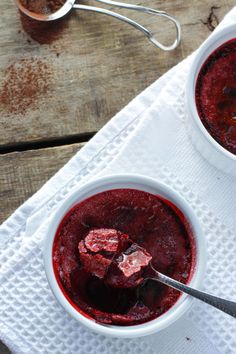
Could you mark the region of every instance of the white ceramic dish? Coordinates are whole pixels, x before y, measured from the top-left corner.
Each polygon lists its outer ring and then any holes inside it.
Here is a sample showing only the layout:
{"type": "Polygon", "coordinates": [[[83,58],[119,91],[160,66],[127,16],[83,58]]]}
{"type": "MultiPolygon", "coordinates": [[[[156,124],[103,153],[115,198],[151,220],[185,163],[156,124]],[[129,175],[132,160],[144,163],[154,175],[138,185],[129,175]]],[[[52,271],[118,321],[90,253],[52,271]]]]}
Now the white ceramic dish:
{"type": "Polygon", "coordinates": [[[150,334],[164,329],[178,319],[190,306],[192,302],[192,298],[186,295],[182,295],[172,308],[159,317],[144,324],[129,326],[104,325],[98,323],[94,320],[84,316],[75,309],[67,300],[64,296],[56,280],[53,268],[52,255],[52,251],[53,243],[57,228],[66,213],[77,203],[91,196],[106,190],[121,188],[131,188],[141,190],[159,195],[169,200],[177,206],[183,213],[188,221],[193,233],[196,245],[196,266],[191,280],[189,284],[194,287],[200,288],[202,283],[205,266],[205,243],[199,223],[192,210],[186,201],[175,192],[165,185],[160,183],[153,179],[147,177],[135,175],[115,175],[94,180],[74,191],[63,203],[53,216],[46,235],[45,234],[44,257],[45,269],[49,284],[55,296],[58,301],[70,315],[74,317],[77,321],[91,329],[91,330],[104,335],[118,337],[138,337],[150,334]]]}
{"type": "Polygon", "coordinates": [[[195,58],[189,71],[189,75],[187,79],[186,92],[186,105],[188,113],[188,117],[187,121],[188,125],[188,131],[191,137],[193,143],[197,149],[203,156],[204,158],[216,167],[227,173],[234,175],[236,175],[236,156],[223,147],[215,140],[212,137],[202,123],[197,111],[195,100],[195,91],[196,83],[200,69],[206,60],[210,55],[213,52],[220,46],[231,39],[236,38],[236,24],[233,24],[218,31],[207,40],[199,49],[196,54],[195,58]]]}

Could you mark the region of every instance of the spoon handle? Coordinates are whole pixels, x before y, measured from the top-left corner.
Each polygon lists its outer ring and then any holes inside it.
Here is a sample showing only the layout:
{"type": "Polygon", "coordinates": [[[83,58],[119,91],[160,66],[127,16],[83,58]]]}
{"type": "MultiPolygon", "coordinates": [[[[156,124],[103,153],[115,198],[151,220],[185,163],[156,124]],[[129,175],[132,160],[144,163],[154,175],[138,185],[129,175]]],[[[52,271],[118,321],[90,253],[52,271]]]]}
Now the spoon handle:
{"type": "Polygon", "coordinates": [[[141,6],[125,4],[119,2],[115,2],[107,0],[97,0],[97,1],[112,5],[129,9],[143,12],[147,14],[152,14],[158,16],[164,17],[169,20],[174,24],[176,32],[176,37],[173,43],[169,47],[161,43],[155,38],[154,34],[145,27],[133,20],[118,13],[102,8],[80,4],[74,4],[73,7],[75,9],[95,12],[106,15],[111,16],[117,19],[127,23],[139,30],[156,46],[161,49],[165,51],[170,51],[176,48],[180,42],[181,38],[181,28],[179,23],[176,19],[165,12],[152,9],[141,6]]]}
{"type": "Polygon", "coordinates": [[[230,315],[235,318],[236,318],[236,302],[231,301],[223,299],[195,289],[190,287],[167,276],[155,270],[155,276],[151,279],[157,280],[173,288],[188,294],[204,302],[209,304],[222,311],[230,315]]]}

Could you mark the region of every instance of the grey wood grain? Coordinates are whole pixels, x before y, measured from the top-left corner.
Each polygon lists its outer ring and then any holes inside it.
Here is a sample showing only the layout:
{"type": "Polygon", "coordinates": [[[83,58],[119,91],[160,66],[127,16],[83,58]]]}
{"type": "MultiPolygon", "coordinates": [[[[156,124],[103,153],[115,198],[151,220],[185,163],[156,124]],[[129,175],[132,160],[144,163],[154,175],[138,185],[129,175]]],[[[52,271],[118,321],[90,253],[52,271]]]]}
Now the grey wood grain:
{"type": "Polygon", "coordinates": [[[10,214],[28,198],[33,194],[53,175],[84,145],[82,144],[73,144],[64,146],[37,150],[31,150],[23,152],[16,152],[3,155],[0,155],[0,163],[1,167],[0,180],[0,198],[1,202],[0,215],[0,223],[4,221],[10,214]]]}
{"type": "MultiPolygon", "coordinates": [[[[25,74],[22,80],[14,80],[8,89],[11,94],[11,100],[15,101],[15,108],[11,111],[6,103],[0,101],[0,131],[4,133],[0,137],[0,145],[39,140],[46,140],[50,138],[97,131],[117,112],[146,87],[197,48],[202,41],[209,35],[210,31],[235,4],[234,0],[222,0],[218,6],[211,9],[215,3],[209,0],[190,1],[180,0],[146,0],[138,3],[148,6],[167,11],[179,19],[182,26],[183,36],[181,45],[173,52],[167,53],[157,49],[147,41],[143,35],[128,25],[106,16],[97,14],[74,11],[71,16],[67,19],[64,27],[56,41],[50,44],[40,44],[29,37],[24,31],[21,24],[19,13],[15,6],[14,1],[0,0],[0,95],[9,80],[9,66],[24,68],[32,60],[31,66],[33,71],[37,71],[40,63],[46,66],[42,71],[43,82],[39,83],[38,93],[31,103],[27,91],[24,95],[27,105],[26,109],[23,115],[17,112],[17,106],[20,110],[19,93],[23,81],[27,87],[27,79],[25,74]],[[22,59],[28,60],[25,65],[22,59]]],[[[164,20],[133,12],[117,9],[120,13],[131,16],[152,29],[163,42],[168,43],[172,42],[174,32],[170,24],[164,20]]],[[[130,0],[131,4],[138,1],[130,0]]]]}

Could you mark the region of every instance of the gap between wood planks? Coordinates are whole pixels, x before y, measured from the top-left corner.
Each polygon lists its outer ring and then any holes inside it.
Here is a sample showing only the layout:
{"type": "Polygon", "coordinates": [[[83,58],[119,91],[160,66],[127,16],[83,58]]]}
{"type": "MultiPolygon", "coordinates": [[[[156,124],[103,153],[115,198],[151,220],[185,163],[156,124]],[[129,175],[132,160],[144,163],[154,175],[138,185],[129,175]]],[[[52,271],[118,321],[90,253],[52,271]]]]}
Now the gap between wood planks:
{"type": "Polygon", "coordinates": [[[67,135],[69,136],[51,138],[47,140],[41,140],[25,142],[21,142],[9,144],[2,146],[0,146],[0,155],[20,151],[35,150],[60,146],[72,144],[77,143],[81,143],[89,141],[96,133],[96,131],[93,132],[80,134],[67,135]]]}

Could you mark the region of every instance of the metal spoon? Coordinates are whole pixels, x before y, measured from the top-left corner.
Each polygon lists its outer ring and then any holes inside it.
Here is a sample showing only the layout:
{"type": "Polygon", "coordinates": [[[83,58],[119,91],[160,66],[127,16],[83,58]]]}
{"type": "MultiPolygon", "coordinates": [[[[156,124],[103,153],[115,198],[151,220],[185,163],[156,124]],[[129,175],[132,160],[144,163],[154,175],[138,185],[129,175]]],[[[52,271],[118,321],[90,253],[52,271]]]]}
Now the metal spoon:
{"type": "Polygon", "coordinates": [[[21,4],[20,0],[15,0],[18,7],[24,14],[36,20],[41,21],[51,21],[59,19],[69,13],[72,8],[80,10],[83,10],[95,12],[111,16],[116,18],[131,25],[142,32],[154,45],[161,49],[165,51],[171,51],[177,47],[181,39],[181,28],[179,23],[176,19],[165,12],[152,9],[147,7],[136,5],[127,4],[109,0],[95,0],[99,2],[119,7],[137,11],[162,17],[164,17],[171,21],[175,25],[176,33],[176,37],[173,43],[169,46],[164,45],[155,38],[153,33],[143,26],[135,21],[131,19],[112,11],[101,8],[91,6],[76,4],[75,3],[76,0],[67,0],[63,6],[57,11],[51,14],[40,14],[32,12],[28,10],[21,4]]]}
{"type": "Polygon", "coordinates": [[[191,296],[200,300],[226,313],[235,318],[236,318],[236,302],[230,301],[207,293],[190,287],[159,272],[150,265],[152,276],[150,273],[149,278],[155,280],[156,280],[173,288],[187,294],[191,295],[191,296]]]}
{"type": "Polygon", "coordinates": [[[163,274],[155,269],[152,265],[152,257],[150,253],[130,239],[128,235],[120,232],[114,229],[105,229],[94,229],[90,231],[84,240],[80,241],[78,248],[80,253],[80,260],[85,266],[88,272],[102,279],[110,286],[120,288],[130,288],[135,287],[150,279],[160,282],[180,291],[190,295],[236,318],[236,302],[223,299],[209,294],[193,288],[163,274]],[[113,259],[109,266],[105,255],[100,254],[101,258],[100,268],[95,266],[98,262],[96,255],[103,250],[113,252],[113,259]],[[107,262],[102,263],[102,259],[107,262]]]}
{"type": "MultiPolygon", "coordinates": [[[[231,301],[223,299],[218,297],[193,288],[174,279],[169,277],[158,271],[153,267],[152,262],[152,256],[143,248],[133,242],[131,246],[124,252],[119,256],[117,265],[118,267],[126,277],[122,285],[128,284],[130,288],[132,285],[132,281],[131,283],[132,276],[137,274],[137,268],[140,269],[140,277],[135,276],[134,280],[134,284],[137,283],[137,285],[146,280],[151,279],[162,283],[182,292],[190,295],[230,315],[236,319],[236,302],[231,301]]],[[[124,278],[122,274],[122,281],[124,278]]]]}
{"type": "Polygon", "coordinates": [[[190,295],[230,315],[236,319],[236,302],[231,301],[223,299],[218,297],[193,288],[178,281],[165,275],[154,268],[152,264],[152,257],[145,249],[134,243],[132,244],[125,252],[120,254],[119,256],[117,265],[124,275],[122,275],[122,286],[128,283],[128,287],[137,285],[149,279],[151,279],[162,283],[182,292],[190,295]],[[139,269],[139,273],[140,277],[131,278],[137,274],[137,269],[139,269]],[[132,284],[131,279],[134,279],[132,284]]]}

